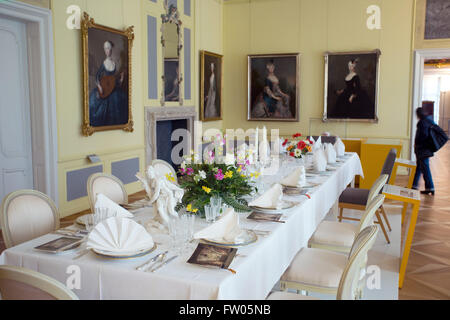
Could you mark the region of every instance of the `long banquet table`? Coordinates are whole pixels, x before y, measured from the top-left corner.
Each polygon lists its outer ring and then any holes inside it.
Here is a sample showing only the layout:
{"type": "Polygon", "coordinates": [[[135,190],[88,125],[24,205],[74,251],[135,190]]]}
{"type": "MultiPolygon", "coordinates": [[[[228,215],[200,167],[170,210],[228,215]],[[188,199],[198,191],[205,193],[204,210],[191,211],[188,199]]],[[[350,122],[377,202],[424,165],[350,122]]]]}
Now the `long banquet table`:
{"type": "MultiPolygon", "coordinates": [[[[80,270],[80,288],[72,290],[81,299],[145,299],[200,300],[219,299],[230,300],[265,299],[300,249],[307,245],[308,240],[336,202],[339,196],[356,175],[363,175],[360,159],[356,153],[348,153],[335,171],[331,171],[329,175],[316,177],[314,181],[322,183],[309,192],[310,198],[303,196],[285,196],[286,199],[300,202],[297,206],[283,213],[285,223],[259,222],[246,219],[247,214],[240,214],[240,224],[243,228],[270,231],[267,236],[258,236],[258,241],[248,246],[239,247],[237,255],[230,266],[237,274],[223,269],[212,269],[186,263],[193,251],[194,247],[154,273],[137,271],[136,267],[147,261],[151,257],[170,248],[169,236],[163,233],[151,232],[158,247],[152,254],[140,258],[125,260],[108,260],[91,252],[81,258],[73,260],[78,251],[58,255],[43,253],[32,250],[36,246],[60,237],[54,234],[48,234],[4,251],[0,258],[0,264],[20,266],[35,270],[52,277],[66,284],[68,279],[73,279],[73,270],[80,270]]],[[[135,212],[135,219],[144,223],[151,218],[150,209],[146,208],[135,212]]],[[[265,178],[268,184],[281,180],[279,174],[265,178]]],[[[205,223],[197,218],[196,229],[204,227],[205,223]]]]}

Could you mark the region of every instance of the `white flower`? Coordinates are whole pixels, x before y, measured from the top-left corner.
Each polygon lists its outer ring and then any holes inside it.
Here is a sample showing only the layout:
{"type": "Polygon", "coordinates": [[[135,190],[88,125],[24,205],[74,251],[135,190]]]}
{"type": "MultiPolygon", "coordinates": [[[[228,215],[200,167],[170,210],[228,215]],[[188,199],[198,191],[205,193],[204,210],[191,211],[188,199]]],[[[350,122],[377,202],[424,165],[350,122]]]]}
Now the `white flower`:
{"type": "Polygon", "coordinates": [[[301,155],[302,153],[300,149],[296,149],[295,152],[295,157],[301,157],[301,155]]]}
{"type": "Polygon", "coordinates": [[[184,160],[181,165],[182,170],[183,169],[186,169],[186,163],[184,160]]]}
{"type": "Polygon", "coordinates": [[[198,172],[198,174],[201,179],[206,179],[206,172],[202,170],[198,172]]]}
{"type": "Polygon", "coordinates": [[[235,158],[233,153],[227,153],[225,159],[225,164],[228,165],[234,165],[235,161],[235,158]]]}

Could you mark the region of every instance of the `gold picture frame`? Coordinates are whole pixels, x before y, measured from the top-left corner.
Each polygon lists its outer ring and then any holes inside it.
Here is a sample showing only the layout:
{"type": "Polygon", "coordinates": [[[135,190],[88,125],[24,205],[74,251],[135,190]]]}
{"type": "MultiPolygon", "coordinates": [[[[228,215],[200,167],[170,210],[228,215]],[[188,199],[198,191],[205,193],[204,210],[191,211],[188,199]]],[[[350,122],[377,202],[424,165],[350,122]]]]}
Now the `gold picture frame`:
{"type": "Polygon", "coordinates": [[[133,132],[132,103],[132,49],[134,38],[134,26],[130,26],[123,31],[94,23],[96,22],[84,11],[81,25],[82,43],[83,71],[83,108],[84,114],[83,118],[82,133],[85,136],[91,136],[95,132],[111,130],[123,130],[127,132],[133,132]],[[112,39],[117,40],[118,46],[122,44],[122,50],[118,49],[122,55],[117,58],[118,61],[113,61],[114,43],[112,39]],[[94,50],[100,51],[104,49],[103,56],[107,54],[107,58],[100,63],[99,59],[95,54],[94,50]],[[111,69],[109,70],[105,67],[108,57],[112,62],[107,64],[111,69]],[[94,40],[99,40],[95,44],[95,48],[90,48],[94,40]],[[115,109],[111,110],[110,105],[116,105],[115,109]],[[99,79],[99,73],[105,74],[99,79]],[[99,72],[103,67],[106,72],[99,72]],[[127,106],[127,110],[124,110],[123,106],[127,106]],[[123,64],[120,62],[126,60],[123,64]]]}
{"type": "Polygon", "coordinates": [[[248,55],[248,83],[247,106],[247,121],[297,122],[300,120],[300,65],[301,53],[257,54],[248,55]],[[269,77],[277,82],[278,92],[277,103],[274,98],[266,101],[264,97],[268,97],[266,81],[270,87],[273,83],[268,81],[269,77]]]}
{"type": "Polygon", "coordinates": [[[200,75],[201,79],[200,84],[200,120],[205,122],[222,120],[222,112],[223,74],[223,55],[218,54],[202,50],[200,53],[200,75]],[[208,64],[214,64],[213,69],[204,67],[208,64]],[[215,91],[211,86],[212,81],[214,81],[215,91]],[[204,83],[207,78],[211,79],[208,83],[204,83]],[[210,97],[214,94],[214,98],[210,97]],[[212,77],[213,73],[215,77],[212,77]],[[208,108],[208,110],[204,109],[208,108]]]}

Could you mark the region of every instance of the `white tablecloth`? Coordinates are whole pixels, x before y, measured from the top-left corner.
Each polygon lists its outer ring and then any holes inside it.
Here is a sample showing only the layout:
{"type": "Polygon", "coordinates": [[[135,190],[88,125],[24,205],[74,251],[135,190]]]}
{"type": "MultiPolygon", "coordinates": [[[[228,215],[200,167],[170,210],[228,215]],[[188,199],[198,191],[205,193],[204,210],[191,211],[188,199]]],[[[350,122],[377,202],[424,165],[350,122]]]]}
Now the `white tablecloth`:
{"type": "MultiPolygon", "coordinates": [[[[333,206],[342,192],[355,176],[363,174],[360,160],[357,154],[351,154],[341,166],[329,176],[322,176],[317,178],[322,184],[311,191],[311,200],[304,197],[285,197],[291,200],[301,201],[302,203],[284,214],[286,223],[260,222],[246,220],[247,214],[240,214],[241,227],[271,231],[270,236],[260,237],[256,243],[238,249],[238,253],[230,267],[238,273],[234,274],[227,270],[206,268],[185,263],[194,250],[190,250],[154,273],[143,272],[134,270],[155,254],[168,249],[169,239],[166,234],[153,234],[154,240],[160,244],[153,254],[139,258],[127,260],[108,260],[91,253],[73,261],[76,252],[55,255],[37,252],[32,248],[54,239],[59,235],[50,234],[6,250],[0,257],[0,264],[20,266],[35,270],[50,276],[65,284],[70,277],[70,266],[78,266],[80,271],[81,288],[72,290],[82,299],[192,299],[196,300],[211,299],[265,299],[268,294],[287,268],[299,250],[307,245],[308,240],[333,206]]],[[[144,209],[136,214],[136,219],[142,221],[149,218],[149,213],[144,209]]],[[[278,180],[282,177],[272,177],[267,180],[278,180]]],[[[197,228],[203,227],[198,223],[197,228]]]]}

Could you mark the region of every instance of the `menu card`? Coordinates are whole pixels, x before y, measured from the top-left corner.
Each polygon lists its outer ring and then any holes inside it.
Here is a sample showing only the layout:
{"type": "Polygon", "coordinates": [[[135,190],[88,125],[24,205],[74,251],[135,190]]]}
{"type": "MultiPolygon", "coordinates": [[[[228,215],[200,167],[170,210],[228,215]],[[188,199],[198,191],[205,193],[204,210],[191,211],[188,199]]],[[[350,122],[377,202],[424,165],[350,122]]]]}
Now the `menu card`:
{"type": "Polygon", "coordinates": [[[277,222],[284,223],[284,221],[279,220],[281,219],[283,215],[281,214],[271,214],[256,212],[252,212],[247,218],[247,219],[261,221],[277,222]]]}
{"type": "Polygon", "coordinates": [[[208,244],[200,243],[193,254],[188,261],[188,263],[209,266],[217,267],[223,269],[228,269],[235,256],[237,252],[237,248],[233,248],[221,247],[217,246],[208,244]]]}
{"type": "Polygon", "coordinates": [[[65,250],[70,249],[80,244],[84,240],[79,238],[63,237],[59,238],[51,241],[41,245],[34,248],[35,250],[48,252],[52,253],[56,253],[61,252],[65,250]]]}

